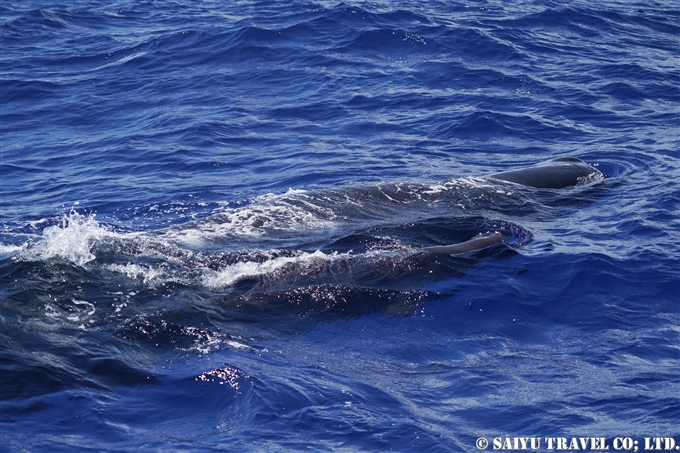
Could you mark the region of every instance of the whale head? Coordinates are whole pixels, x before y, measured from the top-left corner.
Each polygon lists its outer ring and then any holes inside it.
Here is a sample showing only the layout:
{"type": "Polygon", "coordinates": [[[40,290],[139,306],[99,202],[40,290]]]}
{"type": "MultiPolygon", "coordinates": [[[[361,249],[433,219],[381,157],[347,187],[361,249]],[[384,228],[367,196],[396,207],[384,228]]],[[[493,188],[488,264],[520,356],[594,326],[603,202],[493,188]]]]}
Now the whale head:
{"type": "Polygon", "coordinates": [[[491,178],[507,181],[537,188],[552,188],[556,189],[583,184],[595,179],[600,179],[604,178],[602,172],[579,159],[574,157],[562,157],[528,167],[490,175],[491,178]]]}

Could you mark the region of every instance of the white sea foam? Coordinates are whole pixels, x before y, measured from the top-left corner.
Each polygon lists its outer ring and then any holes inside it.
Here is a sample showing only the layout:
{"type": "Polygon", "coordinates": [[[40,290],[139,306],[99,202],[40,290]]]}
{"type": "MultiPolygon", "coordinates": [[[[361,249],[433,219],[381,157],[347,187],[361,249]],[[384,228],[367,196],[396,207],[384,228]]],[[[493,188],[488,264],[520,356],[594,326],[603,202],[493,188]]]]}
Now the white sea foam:
{"type": "Polygon", "coordinates": [[[68,260],[78,265],[82,266],[95,258],[91,251],[95,242],[116,235],[96,221],[93,215],[86,217],[72,210],[69,215],[65,215],[59,224],[45,228],[41,237],[37,242],[25,244],[19,255],[19,259],[29,261],[42,261],[54,258],[60,258],[68,260]]]}
{"type": "Polygon", "coordinates": [[[508,195],[512,195],[512,193],[504,190],[494,183],[483,177],[465,177],[436,183],[426,186],[422,192],[422,194],[429,195],[436,195],[447,192],[454,191],[463,191],[471,189],[484,189],[492,191],[499,194],[508,195]]]}
{"type": "MultiPolygon", "coordinates": [[[[94,315],[96,311],[95,305],[92,303],[84,300],[80,300],[72,299],[72,302],[77,308],[75,313],[68,316],[67,317],[68,320],[74,322],[82,322],[88,319],[94,315]]],[[[90,322],[94,322],[94,320],[90,320],[90,322]]]]}
{"type": "Polygon", "coordinates": [[[242,279],[251,277],[255,277],[265,275],[273,275],[282,270],[287,266],[295,265],[304,269],[310,270],[320,265],[324,266],[333,260],[338,259],[338,253],[326,254],[320,251],[311,253],[307,252],[302,252],[297,256],[274,257],[263,262],[253,261],[238,262],[218,271],[207,269],[202,279],[202,284],[209,288],[220,288],[232,285],[242,279]]]}
{"type": "MultiPolygon", "coordinates": [[[[96,312],[95,304],[85,300],[71,299],[73,305],[67,309],[56,307],[49,303],[44,304],[44,316],[53,320],[65,320],[69,322],[71,326],[82,330],[86,330],[88,325],[93,325],[97,321],[93,318],[96,312]]],[[[31,329],[43,331],[46,330],[51,330],[55,329],[37,319],[31,321],[31,329]]]]}
{"type": "Polygon", "coordinates": [[[105,264],[104,269],[125,275],[132,280],[137,280],[147,286],[154,287],[171,282],[192,286],[202,286],[209,289],[220,289],[229,287],[245,279],[260,278],[270,281],[292,277],[309,275],[326,270],[330,267],[343,262],[350,267],[366,261],[377,263],[384,261],[392,262],[418,252],[419,248],[398,243],[394,243],[383,247],[377,247],[358,254],[352,252],[340,253],[336,252],[326,253],[318,250],[313,252],[300,251],[286,252],[284,257],[279,250],[253,251],[243,254],[239,260],[215,270],[209,257],[205,257],[189,267],[183,266],[172,268],[163,263],[151,265],[130,262],[126,264],[105,264]]]}
{"type": "MultiPolygon", "coordinates": [[[[177,229],[169,229],[161,234],[165,239],[191,247],[200,247],[206,243],[210,243],[232,237],[259,237],[275,232],[288,231],[328,229],[335,226],[335,215],[332,210],[314,205],[303,197],[294,200],[295,204],[281,196],[267,195],[253,200],[253,204],[244,207],[234,208],[227,208],[208,219],[200,222],[191,227],[184,226],[177,229]]],[[[290,191],[285,195],[298,196],[304,193],[300,191],[290,191]]]]}
{"type": "Polygon", "coordinates": [[[131,279],[142,279],[144,284],[150,286],[164,282],[172,279],[165,270],[157,267],[145,266],[133,263],[128,263],[124,265],[116,264],[111,264],[103,266],[108,270],[127,275],[131,279]]]}
{"type": "Polygon", "coordinates": [[[0,243],[0,256],[3,256],[12,255],[21,250],[22,250],[22,247],[20,246],[9,244],[4,244],[0,243]]]}

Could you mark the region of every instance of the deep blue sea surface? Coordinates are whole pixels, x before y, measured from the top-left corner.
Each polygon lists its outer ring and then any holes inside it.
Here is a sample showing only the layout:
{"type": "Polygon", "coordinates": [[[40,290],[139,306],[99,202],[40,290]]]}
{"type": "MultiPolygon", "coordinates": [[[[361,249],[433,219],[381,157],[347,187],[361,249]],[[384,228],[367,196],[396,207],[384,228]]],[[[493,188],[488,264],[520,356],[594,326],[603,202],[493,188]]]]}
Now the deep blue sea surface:
{"type": "Polygon", "coordinates": [[[678,1],[414,1],[331,2],[319,1],[1,1],[0,436],[2,452],[299,452],[475,452],[478,437],[605,437],[611,447],[613,438],[673,437],[680,443],[680,10],[678,1]],[[564,189],[539,189],[483,177],[489,174],[566,156],[575,156],[600,169],[607,177],[564,189]],[[501,231],[509,241],[462,255],[422,253],[423,246],[459,243],[486,231],[501,231]]]}

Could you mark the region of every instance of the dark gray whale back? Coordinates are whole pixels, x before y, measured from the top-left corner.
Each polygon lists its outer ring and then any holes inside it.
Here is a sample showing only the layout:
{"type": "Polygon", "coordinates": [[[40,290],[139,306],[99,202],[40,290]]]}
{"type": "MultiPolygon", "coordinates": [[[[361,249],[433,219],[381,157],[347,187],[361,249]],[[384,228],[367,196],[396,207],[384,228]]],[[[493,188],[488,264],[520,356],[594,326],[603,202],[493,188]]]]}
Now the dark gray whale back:
{"type": "Polygon", "coordinates": [[[603,178],[604,176],[600,171],[577,158],[571,157],[564,157],[555,159],[528,167],[489,175],[493,178],[512,182],[538,188],[553,188],[557,189],[575,185],[582,184],[590,180],[603,178]]]}

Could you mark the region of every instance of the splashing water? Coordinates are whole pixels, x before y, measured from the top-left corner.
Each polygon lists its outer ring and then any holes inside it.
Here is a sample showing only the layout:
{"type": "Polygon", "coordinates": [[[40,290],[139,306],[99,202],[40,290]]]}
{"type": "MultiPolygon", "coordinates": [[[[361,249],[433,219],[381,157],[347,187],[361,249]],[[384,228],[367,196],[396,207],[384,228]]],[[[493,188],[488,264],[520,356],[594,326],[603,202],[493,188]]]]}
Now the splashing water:
{"type": "Polygon", "coordinates": [[[95,214],[91,214],[87,217],[72,210],[68,215],[64,215],[59,224],[45,228],[41,239],[37,242],[25,244],[16,259],[26,261],[43,261],[53,259],[61,259],[69,261],[79,266],[83,266],[95,258],[92,249],[95,244],[105,238],[117,235],[95,220],[95,214]]]}

